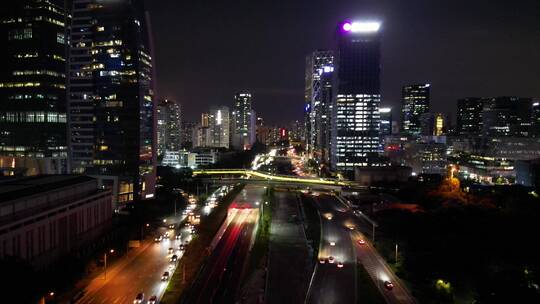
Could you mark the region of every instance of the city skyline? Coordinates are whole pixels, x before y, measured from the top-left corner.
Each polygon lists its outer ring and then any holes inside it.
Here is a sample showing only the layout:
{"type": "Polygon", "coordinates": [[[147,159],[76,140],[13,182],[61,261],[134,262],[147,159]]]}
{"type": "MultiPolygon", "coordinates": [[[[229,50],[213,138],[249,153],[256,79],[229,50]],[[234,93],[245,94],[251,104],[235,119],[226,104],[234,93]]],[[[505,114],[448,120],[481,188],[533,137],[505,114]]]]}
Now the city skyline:
{"type": "Polygon", "coordinates": [[[336,24],[344,18],[358,19],[367,18],[383,21],[381,90],[383,106],[389,106],[397,109],[401,102],[401,86],[413,83],[429,83],[433,85],[432,95],[433,111],[450,113],[455,121],[456,101],[461,98],[470,97],[514,96],[533,97],[540,95],[534,83],[540,64],[539,60],[531,60],[539,43],[531,27],[540,9],[531,1],[521,1],[510,11],[499,1],[477,1],[473,3],[462,1],[432,4],[419,1],[400,3],[366,1],[359,3],[340,1],[330,3],[299,1],[286,5],[284,9],[269,4],[240,1],[228,5],[195,3],[188,7],[169,1],[151,1],[148,5],[155,33],[158,81],[158,94],[163,98],[172,98],[185,105],[187,116],[199,116],[197,105],[228,104],[232,94],[241,89],[249,89],[255,97],[254,105],[269,123],[279,123],[303,118],[304,57],[315,49],[334,49],[333,34],[336,24]],[[202,39],[198,33],[211,33],[215,38],[210,41],[202,39]],[[276,104],[289,110],[284,114],[273,111],[276,104]],[[174,63],[164,63],[172,56],[180,59],[174,63]],[[199,31],[193,31],[189,24],[197,24],[199,31]],[[193,41],[187,46],[181,41],[193,41]],[[269,72],[257,74],[258,69],[269,72]],[[210,84],[213,90],[205,90],[210,84]],[[471,47],[463,48],[464,43],[471,47]],[[519,31],[519,36],[512,34],[519,31]],[[231,59],[224,61],[225,56],[231,59]]]}

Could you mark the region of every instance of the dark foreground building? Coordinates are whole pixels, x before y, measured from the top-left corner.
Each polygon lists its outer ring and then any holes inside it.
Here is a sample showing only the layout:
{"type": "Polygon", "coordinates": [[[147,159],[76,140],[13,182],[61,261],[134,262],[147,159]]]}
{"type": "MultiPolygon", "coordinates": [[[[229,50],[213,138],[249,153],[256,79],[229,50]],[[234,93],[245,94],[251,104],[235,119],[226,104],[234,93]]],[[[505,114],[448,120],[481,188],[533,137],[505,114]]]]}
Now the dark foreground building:
{"type": "Polygon", "coordinates": [[[61,256],[74,253],[83,246],[90,243],[97,237],[102,234],[111,222],[113,209],[110,190],[98,189],[98,184],[96,180],[87,176],[61,175],[51,175],[11,179],[0,181],[0,259],[11,257],[23,259],[38,268],[43,268],[58,260],[61,256]]]}
{"type": "Polygon", "coordinates": [[[64,0],[18,0],[16,1],[4,1],[0,10],[0,93],[0,175],[30,175],[42,173],[67,173],[66,110],[66,77],[67,41],[66,37],[68,20],[64,0]]]}

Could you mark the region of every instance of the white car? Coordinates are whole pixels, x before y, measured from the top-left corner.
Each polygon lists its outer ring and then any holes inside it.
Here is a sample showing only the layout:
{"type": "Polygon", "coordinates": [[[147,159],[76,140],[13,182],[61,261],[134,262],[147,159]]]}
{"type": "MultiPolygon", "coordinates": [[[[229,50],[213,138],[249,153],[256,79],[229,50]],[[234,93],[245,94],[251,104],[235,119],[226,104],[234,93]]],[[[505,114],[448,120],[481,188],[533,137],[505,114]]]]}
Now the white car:
{"type": "Polygon", "coordinates": [[[328,262],[330,263],[334,263],[335,262],[335,258],[333,256],[329,256],[328,258],[328,262]]]}
{"type": "Polygon", "coordinates": [[[331,241],[330,244],[330,246],[334,246],[337,244],[333,241],[331,241]]]}

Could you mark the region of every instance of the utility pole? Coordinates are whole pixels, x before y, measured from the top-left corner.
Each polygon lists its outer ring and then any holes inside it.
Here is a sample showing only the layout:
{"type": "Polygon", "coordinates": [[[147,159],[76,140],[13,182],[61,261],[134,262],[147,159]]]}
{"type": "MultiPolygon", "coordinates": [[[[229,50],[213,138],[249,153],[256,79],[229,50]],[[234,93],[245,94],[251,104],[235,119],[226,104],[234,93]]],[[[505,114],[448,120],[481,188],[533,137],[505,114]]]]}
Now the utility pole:
{"type": "Polygon", "coordinates": [[[398,261],[398,245],[396,242],[395,249],[395,263],[399,262],[398,261]]]}

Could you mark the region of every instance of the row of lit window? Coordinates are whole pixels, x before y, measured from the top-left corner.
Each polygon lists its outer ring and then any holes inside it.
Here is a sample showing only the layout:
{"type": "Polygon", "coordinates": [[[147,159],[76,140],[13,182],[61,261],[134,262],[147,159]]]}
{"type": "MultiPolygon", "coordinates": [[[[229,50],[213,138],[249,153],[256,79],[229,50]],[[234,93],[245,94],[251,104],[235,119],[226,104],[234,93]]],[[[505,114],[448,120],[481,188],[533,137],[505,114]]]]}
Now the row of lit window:
{"type": "Polygon", "coordinates": [[[9,122],[32,123],[41,123],[45,122],[52,123],[66,123],[66,113],[48,112],[8,112],[0,114],[0,122],[9,122]]]}
{"type": "Polygon", "coordinates": [[[24,71],[13,71],[12,75],[17,76],[37,75],[47,75],[52,76],[65,78],[65,74],[63,73],[59,73],[54,71],[48,70],[26,70],[24,71]]]}
{"type": "Polygon", "coordinates": [[[8,97],[8,99],[13,100],[17,100],[36,99],[43,99],[47,98],[48,99],[57,100],[58,98],[58,96],[49,94],[48,95],[40,94],[16,94],[18,95],[13,95],[8,97]]]}
{"type": "Polygon", "coordinates": [[[33,35],[32,28],[25,28],[23,29],[14,29],[9,31],[8,34],[8,40],[21,40],[32,39],[33,35]]]}

